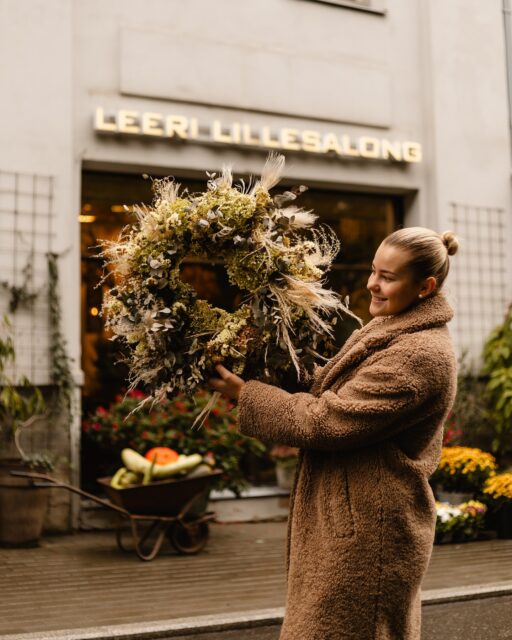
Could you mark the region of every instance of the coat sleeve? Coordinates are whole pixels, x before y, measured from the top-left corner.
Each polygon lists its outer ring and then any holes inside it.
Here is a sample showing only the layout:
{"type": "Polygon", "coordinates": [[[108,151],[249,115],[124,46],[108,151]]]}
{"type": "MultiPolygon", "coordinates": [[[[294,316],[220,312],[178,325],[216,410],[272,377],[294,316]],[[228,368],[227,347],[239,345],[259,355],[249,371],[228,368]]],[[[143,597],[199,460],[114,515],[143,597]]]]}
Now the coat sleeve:
{"type": "Polygon", "coordinates": [[[370,445],[393,435],[407,427],[428,393],[428,375],[423,367],[418,374],[418,364],[403,358],[397,359],[397,354],[388,348],[376,357],[371,364],[362,365],[352,378],[335,392],[327,390],[318,397],[309,393],[288,393],[276,387],[255,381],[245,383],[239,398],[239,428],[242,433],[265,440],[307,449],[328,450],[348,450],[370,445]],[[397,362],[402,365],[398,371],[397,362]]]}

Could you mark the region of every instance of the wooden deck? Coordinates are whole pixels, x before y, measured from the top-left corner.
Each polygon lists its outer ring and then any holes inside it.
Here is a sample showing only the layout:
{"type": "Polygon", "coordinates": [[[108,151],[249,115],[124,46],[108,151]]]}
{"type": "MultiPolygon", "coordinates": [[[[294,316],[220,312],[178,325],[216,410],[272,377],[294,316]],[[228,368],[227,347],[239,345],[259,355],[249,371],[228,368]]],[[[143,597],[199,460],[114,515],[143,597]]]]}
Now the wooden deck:
{"type": "MultiPolygon", "coordinates": [[[[71,536],[44,538],[41,548],[16,550],[0,549],[0,637],[7,634],[162,620],[207,614],[226,613],[284,606],[284,552],[286,523],[212,524],[209,544],[198,556],[178,556],[171,551],[162,554],[153,562],[143,563],[133,554],[118,552],[112,532],[79,533],[71,536]]],[[[430,568],[424,584],[425,590],[491,583],[512,580],[512,540],[494,540],[435,547],[430,568]]]]}

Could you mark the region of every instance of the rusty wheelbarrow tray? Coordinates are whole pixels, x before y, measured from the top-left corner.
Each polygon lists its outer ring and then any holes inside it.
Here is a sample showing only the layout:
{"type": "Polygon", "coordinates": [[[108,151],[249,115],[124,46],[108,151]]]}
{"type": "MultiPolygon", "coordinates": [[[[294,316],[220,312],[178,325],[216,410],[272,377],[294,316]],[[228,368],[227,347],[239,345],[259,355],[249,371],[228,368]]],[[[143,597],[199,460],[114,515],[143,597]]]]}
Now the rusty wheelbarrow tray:
{"type": "Polygon", "coordinates": [[[140,559],[146,561],[153,560],[159,552],[166,536],[178,552],[184,554],[195,554],[203,549],[209,537],[209,523],[216,515],[212,512],[200,512],[200,504],[206,500],[211,481],[221,475],[221,471],[215,470],[208,474],[189,478],[185,477],[168,479],[152,482],[146,485],[135,485],[117,489],[110,486],[110,477],[97,479],[109,499],[106,500],[42,473],[19,471],[11,471],[12,475],[31,479],[35,488],[62,488],[87,498],[117,512],[120,517],[116,532],[116,540],[119,548],[124,551],[130,551],[123,543],[123,519],[129,521],[135,552],[140,559]],[[147,544],[154,535],[153,543],[147,544]]]}

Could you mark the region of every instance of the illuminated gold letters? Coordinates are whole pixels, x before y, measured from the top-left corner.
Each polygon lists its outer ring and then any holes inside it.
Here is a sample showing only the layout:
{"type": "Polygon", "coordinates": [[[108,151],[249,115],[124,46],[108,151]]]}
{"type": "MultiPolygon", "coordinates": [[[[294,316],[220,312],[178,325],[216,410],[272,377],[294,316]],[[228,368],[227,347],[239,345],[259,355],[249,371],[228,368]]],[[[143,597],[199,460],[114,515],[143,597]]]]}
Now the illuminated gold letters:
{"type": "Polygon", "coordinates": [[[121,109],[116,112],[106,113],[102,107],[97,107],[94,116],[94,130],[103,134],[137,135],[158,138],[193,140],[203,144],[218,144],[320,154],[333,154],[341,158],[348,157],[375,160],[415,163],[422,162],[422,148],[420,143],[412,141],[395,141],[369,136],[356,136],[352,134],[285,127],[272,129],[268,126],[257,127],[241,122],[224,122],[218,119],[211,121],[209,125],[200,127],[198,119],[174,114],[169,115],[153,112],[143,112],[121,109]]]}
{"type": "Polygon", "coordinates": [[[279,139],[274,139],[271,137],[270,128],[266,126],[261,128],[261,146],[268,148],[276,149],[280,149],[280,143],[279,139]]]}
{"type": "Polygon", "coordinates": [[[260,142],[258,137],[253,136],[250,124],[242,124],[242,133],[241,142],[243,145],[254,146],[259,146],[260,142]]]}
{"type": "Polygon", "coordinates": [[[300,150],[301,147],[298,141],[299,131],[295,129],[284,128],[280,130],[280,144],[282,149],[289,150],[300,150]]]}
{"type": "Polygon", "coordinates": [[[358,147],[361,157],[366,158],[376,159],[380,157],[380,142],[378,139],[370,137],[361,137],[358,142],[358,147]]]}
{"type": "Polygon", "coordinates": [[[148,112],[142,113],[142,121],[141,130],[143,135],[162,136],[164,131],[162,124],[163,118],[162,114],[148,112]]]}
{"type": "Polygon", "coordinates": [[[402,161],[402,147],[401,143],[397,142],[391,142],[385,139],[381,141],[381,148],[382,158],[386,160],[391,159],[398,161],[402,161]]]}
{"type": "Polygon", "coordinates": [[[134,111],[126,110],[119,110],[117,119],[118,125],[118,131],[121,133],[132,134],[136,134],[140,133],[140,127],[138,123],[138,112],[134,111]]]}
{"type": "Polygon", "coordinates": [[[403,143],[403,157],[404,161],[409,162],[421,162],[422,158],[422,153],[421,144],[414,142],[408,141],[403,143]]]}
{"type": "Polygon", "coordinates": [[[165,126],[165,133],[167,137],[172,137],[176,136],[182,139],[188,139],[188,121],[187,117],[170,115],[166,117],[165,126]]]}
{"type": "Polygon", "coordinates": [[[96,131],[111,132],[117,132],[117,123],[115,117],[110,116],[110,119],[107,121],[105,117],[104,109],[98,107],[96,110],[94,123],[96,131]]]}
{"type": "Polygon", "coordinates": [[[321,137],[319,132],[311,130],[303,130],[302,133],[302,149],[307,152],[312,152],[317,153],[322,151],[321,144],[321,137]]]}

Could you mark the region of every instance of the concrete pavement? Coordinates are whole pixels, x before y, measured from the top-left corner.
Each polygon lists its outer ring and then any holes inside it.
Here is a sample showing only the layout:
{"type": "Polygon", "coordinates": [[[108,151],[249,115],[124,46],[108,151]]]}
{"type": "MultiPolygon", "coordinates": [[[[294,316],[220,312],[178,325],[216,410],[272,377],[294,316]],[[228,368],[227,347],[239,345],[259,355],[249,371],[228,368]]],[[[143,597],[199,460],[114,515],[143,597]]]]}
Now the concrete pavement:
{"type": "MultiPolygon", "coordinates": [[[[184,638],[201,625],[204,639],[228,638],[256,638],[255,627],[260,634],[277,632],[284,603],[284,558],[286,527],[284,522],[213,525],[207,548],[197,556],[178,556],[168,549],[152,562],[143,564],[134,554],[124,554],[117,550],[113,532],[81,533],[69,536],[44,538],[39,549],[0,550],[0,639],[23,635],[24,639],[97,640],[105,638],[184,638]]],[[[507,594],[512,594],[512,540],[489,540],[479,542],[435,547],[422,594],[426,619],[433,615],[437,625],[442,618],[434,615],[437,606],[468,607],[472,612],[477,601],[485,609],[484,596],[495,596],[497,612],[507,594]]]]}

